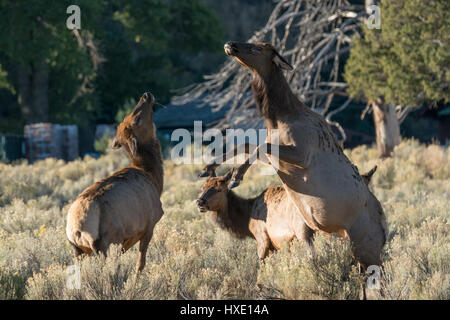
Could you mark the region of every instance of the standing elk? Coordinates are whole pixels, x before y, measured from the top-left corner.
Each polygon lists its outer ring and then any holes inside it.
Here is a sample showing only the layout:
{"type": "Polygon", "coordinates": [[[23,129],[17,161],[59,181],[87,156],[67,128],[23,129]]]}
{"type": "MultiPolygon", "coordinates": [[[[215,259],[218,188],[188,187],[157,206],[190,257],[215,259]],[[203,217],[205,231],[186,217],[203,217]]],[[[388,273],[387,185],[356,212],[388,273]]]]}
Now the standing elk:
{"type": "MultiPolygon", "coordinates": [[[[214,219],[220,227],[226,230],[236,237],[240,238],[253,237],[257,243],[257,253],[259,258],[264,259],[271,250],[279,250],[283,243],[289,242],[296,238],[305,242],[310,246],[315,232],[306,225],[302,216],[297,214],[293,202],[289,200],[286,192],[282,186],[272,186],[262,192],[259,196],[249,199],[241,198],[228,188],[234,171],[229,171],[225,176],[217,177],[213,169],[210,176],[203,185],[201,194],[197,200],[197,205],[200,212],[212,211],[214,219]]],[[[376,165],[372,170],[363,176],[365,183],[369,184],[372,176],[376,169],[376,165]]]]}
{"type": "MultiPolygon", "coordinates": [[[[321,230],[327,233],[336,233],[350,238],[354,255],[364,269],[371,265],[381,265],[381,253],[387,238],[388,232],[385,214],[380,203],[370,191],[357,169],[344,154],[333,133],[324,118],[310,109],[296,97],[290,88],[282,72],[294,68],[268,43],[244,43],[228,42],[224,47],[226,54],[233,57],[253,74],[252,88],[259,114],[264,118],[268,133],[265,143],[257,147],[247,161],[236,170],[228,186],[230,188],[237,187],[253,161],[257,158],[264,161],[266,156],[273,163],[279,163],[277,172],[289,197],[309,227],[315,231],[321,230]],[[278,159],[272,158],[272,148],[277,143],[278,159]],[[272,137],[272,129],[278,129],[278,137],[272,137]],[[259,150],[264,150],[261,155],[259,150]]],[[[215,167],[218,160],[214,159],[211,165],[215,167]]],[[[207,165],[205,172],[211,171],[207,165]]]]}
{"type": "Polygon", "coordinates": [[[153,120],[153,109],[154,97],[149,93],[144,93],[134,110],[123,121],[118,127],[112,148],[123,148],[131,159],[131,166],[120,170],[108,177],[95,183],[84,190],[70,207],[67,218],[66,232],[69,242],[75,247],[75,257],[83,253],[88,254],[100,252],[106,255],[108,249],[111,244],[121,244],[124,252],[139,241],[139,255],[136,268],[138,273],[144,268],[147,248],[152,237],[154,227],[163,214],[160,198],[163,187],[163,168],[161,150],[153,120]]]}

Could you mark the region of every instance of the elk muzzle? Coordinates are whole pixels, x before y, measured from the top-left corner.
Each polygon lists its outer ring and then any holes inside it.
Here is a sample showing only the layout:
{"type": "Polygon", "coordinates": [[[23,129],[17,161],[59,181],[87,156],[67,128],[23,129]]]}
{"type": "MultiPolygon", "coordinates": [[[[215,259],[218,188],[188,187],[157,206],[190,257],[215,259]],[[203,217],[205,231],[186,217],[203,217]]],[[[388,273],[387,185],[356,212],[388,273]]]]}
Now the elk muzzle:
{"type": "Polygon", "coordinates": [[[142,97],[143,99],[149,103],[153,103],[155,100],[154,96],[149,92],[145,92],[142,97]]]}
{"type": "Polygon", "coordinates": [[[197,202],[197,205],[200,212],[204,212],[208,211],[207,202],[207,201],[202,198],[198,198],[196,202],[197,202]]]}
{"type": "Polygon", "coordinates": [[[238,50],[236,44],[233,42],[227,42],[224,46],[224,50],[227,55],[232,56],[236,55],[238,52],[238,50]]]}

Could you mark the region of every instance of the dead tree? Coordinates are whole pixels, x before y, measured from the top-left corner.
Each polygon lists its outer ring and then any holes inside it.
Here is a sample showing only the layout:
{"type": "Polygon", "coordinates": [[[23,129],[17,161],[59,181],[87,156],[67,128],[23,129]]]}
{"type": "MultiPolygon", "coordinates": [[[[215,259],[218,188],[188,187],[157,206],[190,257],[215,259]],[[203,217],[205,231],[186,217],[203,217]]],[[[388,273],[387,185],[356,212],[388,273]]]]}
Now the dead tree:
{"type": "MultiPolygon", "coordinates": [[[[295,69],[287,74],[288,81],[292,89],[302,101],[306,103],[311,109],[324,116],[328,123],[338,128],[341,134],[341,141],[345,140],[346,136],[342,126],[331,118],[347,107],[351,101],[346,92],[347,84],[341,80],[339,76],[342,67],[342,57],[350,51],[351,37],[359,31],[359,27],[366,13],[363,5],[351,5],[347,0],[283,0],[278,3],[274,9],[265,26],[251,37],[247,42],[268,42],[275,46],[281,55],[286,58],[295,69]],[[339,103],[335,100],[344,101],[338,107],[329,108],[339,103]]],[[[242,127],[263,127],[263,121],[258,117],[250,87],[251,77],[250,73],[233,60],[228,60],[216,74],[205,76],[205,81],[186,88],[172,100],[172,104],[181,105],[198,99],[205,105],[210,105],[216,111],[226,106],[231,107],[225,118],[215,125],[222,128],[237,126],[242,127]]]]}

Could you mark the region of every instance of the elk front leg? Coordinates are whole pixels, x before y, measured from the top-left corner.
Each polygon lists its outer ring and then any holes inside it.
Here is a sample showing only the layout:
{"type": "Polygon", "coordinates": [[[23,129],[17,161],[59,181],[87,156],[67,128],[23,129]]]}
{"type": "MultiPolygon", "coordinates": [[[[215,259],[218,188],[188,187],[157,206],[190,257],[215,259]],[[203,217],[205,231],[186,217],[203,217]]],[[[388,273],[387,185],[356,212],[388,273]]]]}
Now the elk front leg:
{"type": "Polygon", "coordinates": [[[252,154],[246,161],[246,162],[239,167],[235,171],[232,178],[228,188],[231,189],[238,186],[243,179],[246,172],[250,167],[257,159],[264,162],[269,163],[271,162],[266,155],[272,155],[278,158],[279,160],[304,169],[308,168],[309,164],[308,156],[299,152],[297,147],[293,146],[279,145],[274,145],[269,143],[265,143],[265,144],[258,146],[252,154]]]}
{"type": "Polygon", "coordinates": [[[215,157],[208,165],[203,168],[203,172],[199,174],[199,177],[206,177],[215,176],[215,169],[223,163],[229,159],[233,158],[242,153],[247,154],[251,154],[257,147],[257,146],[249,143],[245,143],[234,147],[233,149],[227,152],[224,151],[221,156],[215,157]]]}
{"type": "Polygon", "coordinates": [[[269,254],[270,250],[270,240],[267,234],[265,232],[258,237],[257,238],[257,253],[260,260],[264,260],[267,255],[269,254]]]}
{"type": "Polygon", "coordinates": [[[83,251],[72,243],[70,242],[69,242],[73,248],[74,250],[74,257],[77,258],[83,254],[83,251]]]}

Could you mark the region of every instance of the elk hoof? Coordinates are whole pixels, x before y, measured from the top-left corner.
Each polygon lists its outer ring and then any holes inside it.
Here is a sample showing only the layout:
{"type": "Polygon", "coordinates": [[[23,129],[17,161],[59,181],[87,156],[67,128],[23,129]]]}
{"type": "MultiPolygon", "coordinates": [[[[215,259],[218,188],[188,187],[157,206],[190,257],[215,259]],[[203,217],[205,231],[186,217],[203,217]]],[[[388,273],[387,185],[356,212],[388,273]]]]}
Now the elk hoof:
{"type": "Polygon", "coordinates": [[[240,181],[238,180],[233,180],[235,181],[231,181],[228,185],[228,189],[230,190],[240,185],[240,181]]]}

